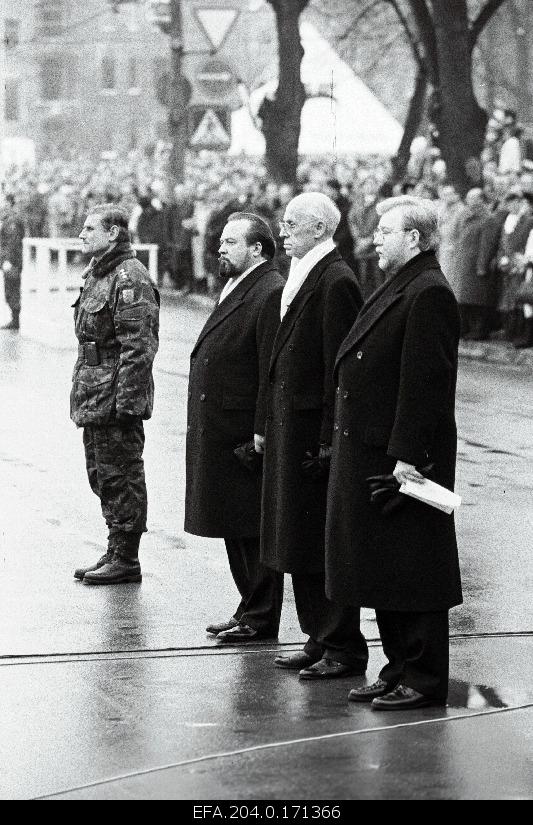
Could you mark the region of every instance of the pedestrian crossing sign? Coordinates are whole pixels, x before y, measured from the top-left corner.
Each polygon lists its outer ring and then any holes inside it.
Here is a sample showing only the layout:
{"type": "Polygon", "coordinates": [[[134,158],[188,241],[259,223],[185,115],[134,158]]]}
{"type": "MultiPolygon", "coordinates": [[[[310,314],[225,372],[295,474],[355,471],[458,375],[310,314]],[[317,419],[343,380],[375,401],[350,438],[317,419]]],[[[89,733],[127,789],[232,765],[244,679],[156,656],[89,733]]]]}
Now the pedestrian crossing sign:
{"type": "Polygon", "coordinates": [[[230,144],[231,140],[229,135],[218,116],[213,109],[207,109],[192,135],[190,142],[191,147],[197,149],[205,148],[210,149],[226,149],[230,144]]]}

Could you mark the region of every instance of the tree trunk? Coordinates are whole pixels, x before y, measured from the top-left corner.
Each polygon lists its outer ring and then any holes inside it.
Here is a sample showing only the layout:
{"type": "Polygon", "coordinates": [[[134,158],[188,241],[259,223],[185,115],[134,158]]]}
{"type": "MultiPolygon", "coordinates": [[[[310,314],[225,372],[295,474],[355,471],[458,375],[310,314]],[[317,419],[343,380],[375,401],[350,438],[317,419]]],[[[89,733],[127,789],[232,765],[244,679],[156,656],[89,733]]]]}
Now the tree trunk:
{"type": "Polygon", "coordinates": [[[300,75],[301,63],[304,51],[300,40],[299,16],[310,0],[267,0],[274,8],[276,16],[278,38],[279,68],[278,88],[273,100],[265,99],[261,105],[258,114],[262,122],[262,129],[266,143],[265,161],[269,175],[277,182],[295,183],[298,163],[298,150],[302,109],[305,102],[305,92],[300,75]]]}
{"type": "Polygon", "coordinates": [[[487,115],[478,104],[473,91],[471,57],[467,0],[431,0],[433,10],[440,89],[437,126],[440,134],[439,142],[450,180],[463,195],[473,185],[467,174],[467,161],[471,158],[478,158],[483,145],[487,115]]]}
{"type": "Polygon", "coordinates": [[[407,117],[405,122],[403,136],[397,154],[392,160],[393,176],[393,182],[395,183],[400,181],[404,178],[410,155],[410,147],[413,140],[416,136],[425,111],[428,84],[427,77],[422,71],[418,71],[416,78],[414,91],[410,101],[407,117]]]}

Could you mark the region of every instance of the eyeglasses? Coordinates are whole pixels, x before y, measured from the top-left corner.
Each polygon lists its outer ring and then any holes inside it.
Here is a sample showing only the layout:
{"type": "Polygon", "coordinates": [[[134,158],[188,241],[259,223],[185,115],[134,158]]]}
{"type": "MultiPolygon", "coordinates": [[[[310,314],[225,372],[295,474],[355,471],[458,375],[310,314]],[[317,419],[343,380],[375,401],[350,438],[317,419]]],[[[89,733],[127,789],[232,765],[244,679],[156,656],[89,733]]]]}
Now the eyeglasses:
{"type": "Polygon", "coordinates": [[[293,233],[295,229],[299,229],[304,227],[319,222],[314,220],[309,220],[299,224],[292,220],[284,221],[286,220],[280,220],[278,224],[280,232],[284,232],[289,234],[293,233]]]}
{"type": "Polygon", "coordinates": [[[399,229],[395,230],[387,227],[380,227],[374,231],[373,236],[374,241],[377,237],[385,237],[391,234],[400,233],[404,233],[412,231],[412,228],[399,229]]]}

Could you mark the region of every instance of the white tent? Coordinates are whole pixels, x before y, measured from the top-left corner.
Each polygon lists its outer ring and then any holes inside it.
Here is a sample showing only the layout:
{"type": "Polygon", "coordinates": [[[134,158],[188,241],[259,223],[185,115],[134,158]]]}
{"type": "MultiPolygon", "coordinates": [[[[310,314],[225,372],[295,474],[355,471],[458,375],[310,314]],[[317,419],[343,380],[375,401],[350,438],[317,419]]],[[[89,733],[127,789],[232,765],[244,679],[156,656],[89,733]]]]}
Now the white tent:
{"type": "MultiPolygon", "coordinates": [[[[300,28],[305,55],[302,61],[301,75],[303,83],[312,94],[319,93],[324,96],[308,98],[303,108],[299,149],[302,154],[328,154],[341,155],[347,153],[393,155],[397,150],[402,134],[402,127],[372,92],[339,56],[311,23],[303,22],[300,28]]],[[[264,137],[255,127],[248,108],[244,107],[233,113],[231,153],[263,154],[264,150],[264,137]]],[[[255,114],[265,94],[273,95],[277,86],[277,80],[273,79],[250,94],[250,109],[255,114]]]]}

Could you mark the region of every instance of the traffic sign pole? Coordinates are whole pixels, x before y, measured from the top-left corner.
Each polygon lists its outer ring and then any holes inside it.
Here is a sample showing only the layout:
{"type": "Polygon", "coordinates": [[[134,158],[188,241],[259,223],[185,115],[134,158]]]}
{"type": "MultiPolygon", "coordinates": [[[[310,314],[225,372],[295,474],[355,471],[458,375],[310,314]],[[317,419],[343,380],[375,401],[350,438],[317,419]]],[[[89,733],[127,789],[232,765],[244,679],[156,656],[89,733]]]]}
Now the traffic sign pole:
{"type": "Polygon", "coordinates": [[[172,0],[171,7],[170,39],[171,51],[171,78],[169,124],[169,131],[171,143],[170,162],[170,182],[172,189],[175,184],[183,182],[185,170],[185,154],[188,141],[188,103],[191,93],[191,87],[189,82],[183,74],[182,68],[184,51],[181,0],[172,0]]]}

